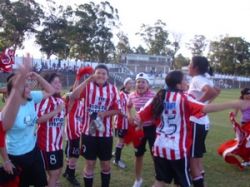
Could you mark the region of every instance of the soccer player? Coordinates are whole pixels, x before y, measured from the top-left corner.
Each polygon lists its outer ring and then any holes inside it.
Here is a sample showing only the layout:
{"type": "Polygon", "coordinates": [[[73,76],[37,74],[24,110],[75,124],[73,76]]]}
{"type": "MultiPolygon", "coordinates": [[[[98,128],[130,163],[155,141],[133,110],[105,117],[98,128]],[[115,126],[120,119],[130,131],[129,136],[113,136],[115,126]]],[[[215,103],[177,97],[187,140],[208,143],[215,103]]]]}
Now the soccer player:
{"type": "MultiPolygon", "coordinates": [[[[128,108],[128,114],[129,120],[131,124],[133,123],[132,116],[133,116],[132,111],[132,107],[134,107],[137,112],[145,105],[148,100],[152,99],[155,95],[155,94],[149,87],[149,79],[146,73],[141,72],[136,75],[135,86],[135,91],[130,94],[129,93],[128,108]]],[[[139,146],[135,147],[135,175],[136,179],[134,183],[133,187],[139,187],[141,186],[143,181],[142,177],[143,161],[143,157],[146,150],[146,145],[147,141],[148,141],[151,154],[152,154],[152,148],[155,138],[155,126],[151,120],[150,120],[143,123],[143,128],[144,136],[141,141],[139,146]]]]}
{"type": "MultiPolygon", "coordinates": [[[[66,130],[67,142],[65,150],[66,155],[67,159],[67,164],[66,169],[63,175],[72,185],[76,186],[80,186],[80,184],[75,177],[75,172],[76,164],[80,154],[80,139],[82,130],[84,114],[84,101],[81,99],[79,99],[74,101],[73,106],[68,106],[68,111],[69,109],[66,119],[66,130]]],[[[84,75],[89,74],[89,75],[93,73],[93,68],[89,66],[89,67],[80,68],[77,72],[76,79],[73,86],[73,90],[79,85],[80,81],[80,80],[84,75]]]]}
{"type": "Polygon", "coordinates": [[[38,132],[37,130],[38,138],[38,146],[42,152],[43,158],[45,162],[46,169],[48,172],[49,177],[48,180],[48,187],[55,187],[58,180],[61,174],[63,163],[63,135],[64,125],[65,109],[64,111],[65,105],[64,100],[61,98],[60,93],[62,89],[62,85],[61,83],[60,76],[56,73],[51,73],[46,75],[45,74],[45,78],[55,90],[55,94],[43,100],[36,106],[38,115],[38,132]]]}
{"type": "Polygon", "coordinates": [[[82,153],[86,161],[86,164],[84,170],[84,179],[85,187],[92,187],[93,185],[94,170],[97,158],[101,159],[100,160],[101,170],[101,179],[102,187],[108,187],[110,182],[111,168],[110,162],[112,155],[113,132],[112,125],[112,116],[120,113],[120,106],[119,95],[116,87],[108,82],[108,76],[109,72],[107,67],[102,64],[95,66],[94,75],[91,76],[79,85],[73,92],[70,96],[70,102],[74,101],[75,99],[84,98],[84,105],[85,109],[84,118],[84,122],[82,136],[82,153]]]}
{"type": "MultiPolygon", "coordinates": [[[[192,96],[198,101],[206,104],[212,101],[219,94],[219,90],[215,87],[212,81],[207,77],[213,75],[212,70],[207,59],[201,56],[194,56],[191,61],[189,67],[189,75],[193,77],[190,83],[188,93],[192,96]]],[[[203,154],[206,152],[205,141],[206,136],[209,129],[209,118],[207,114],[202,117],[198,118],[192,115],[190,119],[193,124],[193,139],[191,157],[190,165],[192,178],[194,183],[204,183],[204,177],[205,171],[202,162],[203,154]]]]}
{"type": "MultiPolygon", "coordinates": [[[[124,146],[124,136],[126,135],[128,128],[128,118],[122,115],[118,115],[116,116],[115,117],[115,130],[118,137],[119,138],[117,143],[116,146],[114,156],[115,154],[115,158],[113,162],[114,164],[115,165],[123,169],[126,168],[126,164],[121,160],[121,153],[124,146]]],[[[133,85],[133,80],[129,77],[125,79],[123,83],[123,86],[120,91],[120,97],[121,109],[122,113],[126,114],[127,112],[127,108],[128,96],[133,85]]]]}
{"type": "MultiPolygon", "coordinates": [[[[28,78],[26,79],[25,86],[22,92],[21,104],[18,110],[14,123],[4,123],[4,128],[8,129],[7,130],[6,141],[6,146],[9,157],[11,161],[16,167],[21,168],[20,181],[20,186],[25,187],[30,185],[39,186],[46,186],[47,184],[46,174],[44,170],[44,164],[41,155],[40,151],[36,145],[37,141],[36,134],[36,128],[37,114],[35,108],[35,104],[39,103],[43,98],[46,98],[53,94],[54,94],[54,90],[46,80],[36,73],[30,71],[28,78]],[[40,84],[44,91],[31,91],[31,86],[30,84],[31,80],[36,80],[40,84]]],[[[8,80],[7,85],[7,92],[9,96],[13,87],[13,84],[15,80],[15,76],[11,75],[8,80]]],[[[7,112],[5,113],[2,115],[7,115],[7,112]]]]}
{"type": "MultiPolygon", "coordinates": [[[[154,163],[156,175],[156,180],[153,186],[156,187],[163,187],[165,183],[170,184],[174,178],[181,187],[187,187],[191,185],[191,179],[190,181],[188,162],[189,164],[189,155],[191,150],[192,138],[192,125],[190,122],[190,116],[195,116],[198,118],[204,115],[203,113],[214,112],[231,108],[249,108],[250,102],[236,101],[220,104],[209,104],[205,105],[184,94],[183,92],[187,87],[187,82],[185,81],[183,73],[179,71],[171,71],[166,77],[165,81],[168,87],[167,90],[160,90],[151,102],[148,102],[146,106],[139,111],[138,116],[139,120],[142,122],[150,120],[156,120],[158,125],[156,131],[157,136],[153,147],[154,163]]],[[[194,187],[203,187],[203,184],[193,183],[194,187]]]]}

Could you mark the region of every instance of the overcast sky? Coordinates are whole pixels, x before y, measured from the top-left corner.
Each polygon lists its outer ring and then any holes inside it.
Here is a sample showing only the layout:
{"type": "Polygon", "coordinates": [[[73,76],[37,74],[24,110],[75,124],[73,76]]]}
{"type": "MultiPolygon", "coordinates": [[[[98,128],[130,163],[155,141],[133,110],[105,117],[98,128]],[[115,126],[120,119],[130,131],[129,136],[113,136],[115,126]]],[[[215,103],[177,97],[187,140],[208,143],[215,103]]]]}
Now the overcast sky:
{"type": "MultiPolygon", "coordinates": [[[[189,41],[196,34],[204,34],[208,39],[213,40],[218,39],[220,35],[241,36],[250,42],[250,27],[249,23],[250,17],[250,0],[109,0],[112,6],[118,9],[121,23],[122,23],[121,30],[128,35],[131,46],[137,46],[142,43],[139,37],[134,34],[140,30],[140,27],[143,23],[152,25],[158,19],[160,19],[166,23],[169,31],[178,33],[182,35],[182,44],[180,52],[184,53],[187,57],[189,54],[184,44],[189,41]]],[[[39,47],[35,45],[33,41],[27,41],[25,44],[25,49],[18,52],[20,54],[30,51],[35,56],[40,56],[39,47]]],[[[83,0],[55,0],[56,2],[66,4],[70,2],[71,6],[74,3],[78,4],[88,2],[83,0]]],[[[97,4],[101,0],[94,0],[97,4]]],[[[45,0],[40,0],[37,2],[41,2],[45,0]]]]}

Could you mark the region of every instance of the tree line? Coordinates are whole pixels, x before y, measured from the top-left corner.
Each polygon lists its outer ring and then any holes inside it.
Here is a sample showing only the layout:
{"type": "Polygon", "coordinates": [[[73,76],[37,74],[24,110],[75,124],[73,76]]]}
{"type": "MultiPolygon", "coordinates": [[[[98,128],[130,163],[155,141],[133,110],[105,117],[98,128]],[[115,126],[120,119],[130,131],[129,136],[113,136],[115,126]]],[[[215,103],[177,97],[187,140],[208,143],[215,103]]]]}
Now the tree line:
{"type": "MultiPolygon", "coordinates": [[[[136,47],[131,47],[126,33],[120,30],[119,11],[107,1],[96,3],[92,2],[75,5],[70,5],[66,6],[57,4],[52,0],[46,0],[46,4],[40,4],[34,0],[21,0],[13,2],[9,0],[0,0],[0,51],[7,47],[22,48],[24,40],[30,36],[35,36],[35,41],[40,47],[40,51],[47,56],[48,60],[53,54],[57,56],[59,60],[70,58],[78,60],[83,60],[96,61],[105,63],[110,62],[120,63],[121,55],[130,53],[141,54],[161,55],[168,56],[171,62],[172,68],[178,69],[189,64],[189,59],[178,53],[180,48],[181,34],[169,32],[166,24],[163,20],[158,20],[152,25],[143,24],[136,34],[145,43],[136,47]],[[114,38],[118,39],[115,45],[114,38]],[[113,31],[118,30],[117,34],[113,31]]],[[[235,37],[223,36],[219,39],[215,41],[208,41],[204,35],[196,35],[185,45],[193,55],[205,55],[204,51],[208,49],[206,54],[216,72],[224,73],[250,75],[250,43],[241,37],[235,37]]]]}

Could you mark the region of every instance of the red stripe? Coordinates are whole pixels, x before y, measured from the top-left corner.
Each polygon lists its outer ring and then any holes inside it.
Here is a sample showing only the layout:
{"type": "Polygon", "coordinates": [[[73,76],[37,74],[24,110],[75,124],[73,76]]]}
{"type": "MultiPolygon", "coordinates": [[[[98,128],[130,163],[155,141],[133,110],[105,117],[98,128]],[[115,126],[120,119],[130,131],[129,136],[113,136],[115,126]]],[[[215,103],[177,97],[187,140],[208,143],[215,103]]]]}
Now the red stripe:
{"type": "Polygon", "coordinates": [[[175,151],[171,149],[170,152],[171,160],[175,160],[176,159],[175,155],[175,151]]]}
{"type": "Polygon", "coordinates": [[[184,142],[182,141],[186,141],[182,138],[184,138],[184,129],[185,131],[184,126],[184,120],[183,122],[184,113],[183,108],[184,110],[184,104],[183,102],[184,98],[182,96],[184,95],[181,95],[181,100],[179,105],[180,109],[181,124],[180,125],[180,141],[179,141],[180,155],[181,159],[184,155],[184,151],[183,144],[184,142]]]}
{"type": "Polygon", "coordinates": [[[162,150],[164,158],[168,159],[167,158],[166,148],[162,148],[162,150]]]}
{"type": "Polygon", "coordinates": [[[156,155],[159,156],[160,156],[160,153],[159,148],[160,147],[156,146],[156,155]]]}

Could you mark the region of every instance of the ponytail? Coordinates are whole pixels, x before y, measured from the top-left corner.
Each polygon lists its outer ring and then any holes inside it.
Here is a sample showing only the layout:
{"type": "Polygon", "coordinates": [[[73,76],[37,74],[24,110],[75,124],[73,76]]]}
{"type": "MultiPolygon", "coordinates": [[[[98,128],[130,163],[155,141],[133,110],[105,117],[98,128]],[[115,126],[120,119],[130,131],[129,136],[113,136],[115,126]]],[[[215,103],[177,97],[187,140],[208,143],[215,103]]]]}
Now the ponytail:
{"type": "Polygon", "coordinates": [[[166,91],[166,89],[162,89],[158,91],[156,95],[153,99],[152,103],[153,111],[153,117],[154,119],[158,119],[161,115],[164,109],[164,102],[166,91]]]}

